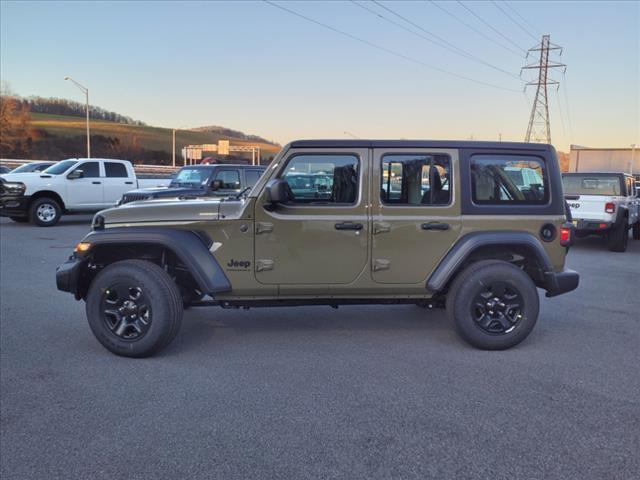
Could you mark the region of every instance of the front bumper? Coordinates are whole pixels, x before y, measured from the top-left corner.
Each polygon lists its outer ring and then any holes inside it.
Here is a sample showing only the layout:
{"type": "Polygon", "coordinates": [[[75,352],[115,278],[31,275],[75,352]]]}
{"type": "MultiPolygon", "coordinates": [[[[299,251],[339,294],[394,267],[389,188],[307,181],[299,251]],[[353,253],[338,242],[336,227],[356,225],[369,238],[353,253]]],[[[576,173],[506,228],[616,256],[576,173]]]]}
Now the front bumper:
{"type": "Polygon", "coordinates": [[[30,196],[2,196],[0,199],[0,216],[9,217],[27,217],[30,203],[30,196]]]}
{"type": "Polygon", "coordinates": [[[73,255],[63,264],[57,267],[56,272],[56,283],[58,290],[74,294],[76,299],[80,299],[82,296],[79,290],[79,285],[85,260],[77,257],[73,255]]]}
{"type": "Polygon", "coordinates": [[[579,284],[579,273],[570,269],[566,269],[561,272],[545,272],[545,282],[544,289],[545,287],[547,297],[552,297],[575,290],[579,284]]]}

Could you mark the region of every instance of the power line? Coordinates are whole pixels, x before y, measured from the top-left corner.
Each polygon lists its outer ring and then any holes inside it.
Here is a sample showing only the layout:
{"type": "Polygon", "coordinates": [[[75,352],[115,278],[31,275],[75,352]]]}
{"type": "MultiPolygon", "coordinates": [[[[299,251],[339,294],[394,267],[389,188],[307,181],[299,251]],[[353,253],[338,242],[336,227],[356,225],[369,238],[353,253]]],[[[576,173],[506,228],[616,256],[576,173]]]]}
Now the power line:
{"type": "Polygon", "coordinates": [[[456,1],[470,13],[488,27],[507,41],[517,48],[523,53],[526,53],[526,50],[514,42],[509,38],[490,24],[468,7],[459,0],[456,1]]]}
{"type": "Polygon", "coordinates": [[[573,132],[573,128],[572,124],[569,104],[568,93],[568,84],[566,76],[566,72],[563,72],[563,82],[565,87],[563,96],[565,101],[566,113],[568,124],[571,143],[573,143],[574,139],[573,132]]]}
{"type": "Polygon", "coordinates": [[[523,57],[521,53],[497,41],[483,32],[477,29],[473,26],[464,21],[457,16],[446,9],[433,0],[425,0],[455,19],[459,22],[479,35],[495,44],[508,51],[515,54],[519,57],[523,57]]]}
{"type": "Polygon", "coordinates": [[[432,65],[412,57],[369,41],[309,17],[269,0],[262,0],[266,3],[281,10],[332,31],[346,37],[359,42],[386,53],[436,71],[475,83],[506,91],[519,92],[519,90],[504,87],[472,78],[443,69],[432,65]]]}
{"type": "Polygon", "coordinates": [[[540,30],[534,26],[509,3],[505,1],[504,0],[501,4],[505,6],[520,19],[523,23],[527,25],[533,30],[534,34],[540,30]]]}
{"type": "Polygon", "coordinates": [[[556,92],[556,93],[555,97],[557,101],[559,117],[560,117],[562,130],[565,141],[567,138],[567,131],[566,131],[564,119],[560,99],[559,88],[556,92]]]}
{"type": "Polygon", "coordinates": [[[493,0],[491,0],[491,3],[497,8],[510,20],[516,25],[524,32],[535,40],[538,41],[537,37],[533,34],[520,23],[516,20],[505,10],[496,2],[493,0]]]}
{"type": "Polygon", "coordinates": [[[352,3],[374,15],[407,31],[421,38],[462,57],[473,60],[500,72],[510,76],[521,82],[523,80],[513,73],[485,61],[477,57],[472,54],[461,49],[431,32],[425,29],[376,1],[376,0],[371,1],[399,18],[439,40],[438,42],[413,30],[353,0],[351,0],[352,3]],[[441,42],[446,43],[444,46],[441,42]]]}

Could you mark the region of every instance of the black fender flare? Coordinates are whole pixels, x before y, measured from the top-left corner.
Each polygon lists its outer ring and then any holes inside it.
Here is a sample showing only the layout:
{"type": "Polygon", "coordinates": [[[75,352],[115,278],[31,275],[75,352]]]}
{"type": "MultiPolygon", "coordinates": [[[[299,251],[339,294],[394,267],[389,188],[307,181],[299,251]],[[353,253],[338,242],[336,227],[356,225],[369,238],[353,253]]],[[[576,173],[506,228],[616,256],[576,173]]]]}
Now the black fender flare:
{"type": "Polygon", "coordinates": [[[137,245],[159,245],[173,252],[188,269],[202,292],[211,294],[231,291],[231,285],[223,270],[209,250],[212,241],[206,234],[183,229],[148,227],[114,227],[89,233],[82,241],[91,244],[90,250],[98,246],[137,245]]]}
{"type": "Polygon", "coordinates": [[[535,255],[537,263],[542,267],[542,273],[545,277],[553,272],[553,266],[540,241],[532,233],[513,231],[492,231],[490,232],[474,232],[466,235],[459,239],[444,257],[428,279],[426,285],[427,289],[433,292],[440,292],[445,288],[449,281],[469,256],[479,248],[487,246],[512,246],[525,247],[535,255]]]}

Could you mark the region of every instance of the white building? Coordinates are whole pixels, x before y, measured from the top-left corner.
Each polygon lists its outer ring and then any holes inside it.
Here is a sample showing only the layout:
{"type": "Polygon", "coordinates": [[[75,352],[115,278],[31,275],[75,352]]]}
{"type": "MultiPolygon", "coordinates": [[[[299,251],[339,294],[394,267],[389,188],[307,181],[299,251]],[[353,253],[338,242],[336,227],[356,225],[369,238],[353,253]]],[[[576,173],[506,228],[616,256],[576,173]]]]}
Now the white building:
{"type": "Polygon", "coordinates": [[[640,144],[632,148],[591,148],[575,145],[571,145],[569,167],[569,172],[623,172],[633,174],[638,178],[640,175],[640,144]]]}

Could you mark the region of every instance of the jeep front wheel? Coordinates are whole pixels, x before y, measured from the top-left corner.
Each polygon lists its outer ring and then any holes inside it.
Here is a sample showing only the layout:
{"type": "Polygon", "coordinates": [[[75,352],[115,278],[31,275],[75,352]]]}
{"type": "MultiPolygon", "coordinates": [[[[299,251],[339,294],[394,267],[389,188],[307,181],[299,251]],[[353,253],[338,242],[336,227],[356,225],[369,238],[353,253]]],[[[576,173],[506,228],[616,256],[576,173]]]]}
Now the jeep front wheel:
{"type": "Polygon", "coordinates": [[[452,321],[461,337],[473,346],[487,350],[502,350],[516,345],[527,337],[536,323],[539,311],[539,300],[536,287],[530,277],[521,269],[507,262],[495,260],[485,260],[473,264],[458,275],[451,287],[447,296],[446,307],[448,317],[452,321]]]}
{"type": "Polygon", "coordinates": [[[100,343],[114,354],[130,357],[145,357],[153,355],[171,342],[175,337],[180,327],[182,319],[182,299],[178,288],[166,271],[155,264],[140,260],[124,260],[109,265],[98,274],[90,286],[86,301],[87,318],[91,329],[100,343]]]}

